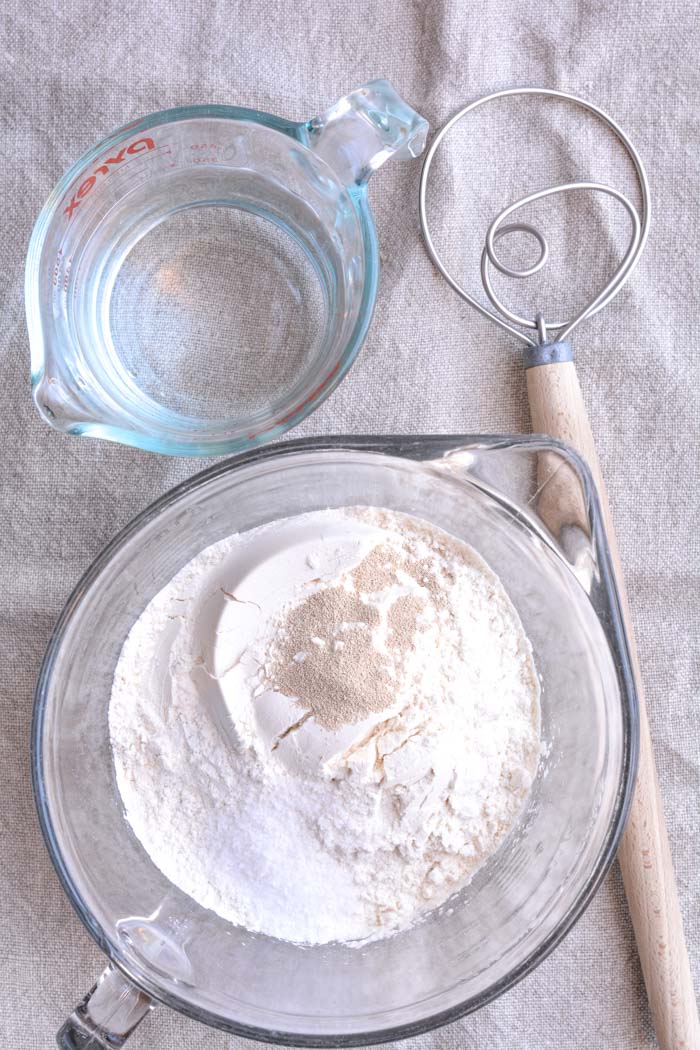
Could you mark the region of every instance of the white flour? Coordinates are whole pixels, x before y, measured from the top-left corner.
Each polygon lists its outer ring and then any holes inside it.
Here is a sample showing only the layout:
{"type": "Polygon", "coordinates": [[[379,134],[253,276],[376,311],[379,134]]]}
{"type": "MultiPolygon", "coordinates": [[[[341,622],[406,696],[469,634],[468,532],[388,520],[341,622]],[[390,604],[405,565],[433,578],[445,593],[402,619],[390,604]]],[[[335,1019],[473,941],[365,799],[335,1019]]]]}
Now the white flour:
{"type": "Polygon", "coordinates": [[[521,809],[539,759],[539,687],[529,643],[500,581],[468,546],[415,519],[385,511],[353,509],[310,513],[233,536],[201,552],[146,608],[127,637],[115,674],[109,716],[117,780],[128,821],[154,863],[178,888],[231,922],[287,940],[310,943],[365,940],[398,931],[463,885],[500,843],[521,809]],[[333,622],[333,608],[356,608],[352,621],[333,622]],[[282,695],[281,680],[310,697],[282,695]],[[356,669],[355,688],[347,691],[348,667],[356,669]]]}

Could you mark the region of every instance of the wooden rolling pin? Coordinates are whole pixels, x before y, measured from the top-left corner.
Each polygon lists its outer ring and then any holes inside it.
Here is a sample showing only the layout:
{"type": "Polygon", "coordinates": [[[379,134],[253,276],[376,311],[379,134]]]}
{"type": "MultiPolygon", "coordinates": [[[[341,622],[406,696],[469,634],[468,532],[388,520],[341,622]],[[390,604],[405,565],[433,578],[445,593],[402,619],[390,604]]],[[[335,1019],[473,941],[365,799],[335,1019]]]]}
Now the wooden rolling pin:
{"type": "MultiPolygon", "coordinates": [[[[618,855],[656,1034],[661,1050],[700,1050],[700,1026],[669,844],[661,802],[638,659],[619,555],[607,498],[593,439],[573,361],[565,360],[556,363],[533,364],[525,371],[533,431],[561,439],[578,451],[588,464],[599,492],[605,527],[627,635],[639,702],[640,726],[640,745],[637,781],[628,821],[618,855]]],[[[559,478],[560,487],[566,485],[566,478],[559,478]]]]}

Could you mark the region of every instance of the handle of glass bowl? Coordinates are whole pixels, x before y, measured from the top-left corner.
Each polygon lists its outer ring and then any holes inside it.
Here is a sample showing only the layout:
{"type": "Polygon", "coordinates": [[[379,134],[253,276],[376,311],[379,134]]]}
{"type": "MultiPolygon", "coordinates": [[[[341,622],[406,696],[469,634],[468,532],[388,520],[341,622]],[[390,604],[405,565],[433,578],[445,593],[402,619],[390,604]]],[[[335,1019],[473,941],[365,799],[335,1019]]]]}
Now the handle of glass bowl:
{"type": "Polygon", "coordinates": [[[129,981],[110,963],[94,986],[76,1008],[57,1034],[56,1041],[61,1050],[116,1050],[123,1045],[134,1030],[155,1005],[153,1000],[129,981]]]}
{"type": "Polygon", "coordinates": [[[387,79],[375,79],[336,102],[329,110],[299,126],[301,140],[326,161],[345,185],[362,185],[388,158],[413,159],[422,152],[427,138],[428,122],[403,100],[387,79]]]}

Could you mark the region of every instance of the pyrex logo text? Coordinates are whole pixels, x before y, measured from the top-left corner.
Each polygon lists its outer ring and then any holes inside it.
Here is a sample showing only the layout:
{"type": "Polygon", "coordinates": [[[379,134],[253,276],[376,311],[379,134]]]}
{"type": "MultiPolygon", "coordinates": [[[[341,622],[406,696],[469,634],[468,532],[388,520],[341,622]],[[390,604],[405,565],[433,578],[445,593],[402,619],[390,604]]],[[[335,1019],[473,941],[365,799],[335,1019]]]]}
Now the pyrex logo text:
{"type": "Polygon", "coordinates": [[[154,141],[150,138],[144,138],[135,141],[122,149],[112,157],[107,158],[92,174],[85,179],[73,196],[70,202],[64,210],[64,214],[70,219],[74,211],[93,188],[99,175],[109,175],[110,166],[115,166],[121,163],[126,155],[134,155],[155,149],[154,141]]]}

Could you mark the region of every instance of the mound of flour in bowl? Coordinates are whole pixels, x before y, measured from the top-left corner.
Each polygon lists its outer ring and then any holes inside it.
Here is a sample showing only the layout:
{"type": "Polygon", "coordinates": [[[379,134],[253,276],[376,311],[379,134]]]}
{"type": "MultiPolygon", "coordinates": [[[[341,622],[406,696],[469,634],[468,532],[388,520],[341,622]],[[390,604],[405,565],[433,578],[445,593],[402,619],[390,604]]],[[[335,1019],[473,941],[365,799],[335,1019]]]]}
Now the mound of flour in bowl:
{"type": "Polygon", "coordinates": [[[540,757],[539,687],[530,644],[500,581],[469,546],[417,518],[377,509],[348,508],[303,514],[229,537],[202,551],[154,598],[135,623],[123,647],[114,678],[109,717],[116,776],[128,822],[155,865],[181,890],[234,924],[295,942],[364,941],[401,930],[464,884],[499,845],[521,810],[540,757]]]}

